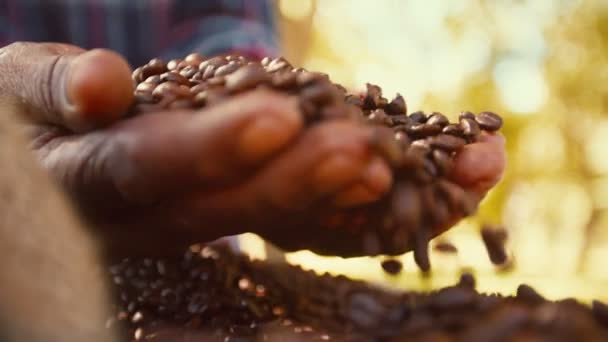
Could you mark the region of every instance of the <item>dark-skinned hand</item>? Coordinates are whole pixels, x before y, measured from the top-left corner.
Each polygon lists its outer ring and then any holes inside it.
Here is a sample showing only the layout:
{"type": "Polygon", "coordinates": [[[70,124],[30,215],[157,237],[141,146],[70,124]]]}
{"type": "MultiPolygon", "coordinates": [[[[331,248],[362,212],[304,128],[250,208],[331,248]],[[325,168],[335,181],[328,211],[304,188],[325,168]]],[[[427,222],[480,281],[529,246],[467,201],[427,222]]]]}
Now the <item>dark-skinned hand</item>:
{"type": "MultiPolygon", "coordinates": [[[[321,215],[373,202],[385,194],[392,184],[390,168],[368,145],[373,128],[354,122],[337,120],[326,122],[305,130],[295,100],[282,94],[259,90],[241,95],[206,110],[148,114],[121,120],[132,101],[133,84],[130,67],[120,55],[107,50],[84,50],[70,45],[50,43],[16,43],[0,49],[0,97],[9,110],[0,115],[16,115],[22,120],[41,163],[68,192],[113,256],[169,254],[182,251],[189,244],[245,232],[257,233],[281,246],[291,246],[285,239],[294,231],[293,238],[313,251],[320,236],[308,232],[319,231],[321,215]]],[[[484,136],[478,143],[465,146],[456,159],[454,180],[481,199],[499,180],[505,167],[504,138],[498,134],[484,136]]],[[[340,255],[356,255],[358,251],[340,251],[340,255]]],[[[437,235],[450,226],[436,228],[437,235]]]]}

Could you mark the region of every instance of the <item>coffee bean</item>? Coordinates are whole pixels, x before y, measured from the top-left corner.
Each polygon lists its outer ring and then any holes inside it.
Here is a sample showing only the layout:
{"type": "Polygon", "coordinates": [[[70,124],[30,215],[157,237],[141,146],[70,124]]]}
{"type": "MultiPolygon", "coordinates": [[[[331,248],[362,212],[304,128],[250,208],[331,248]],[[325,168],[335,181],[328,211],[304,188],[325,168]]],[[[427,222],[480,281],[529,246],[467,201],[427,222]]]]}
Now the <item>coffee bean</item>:
{"type": "Polygon", "coordinates": [[[394,275],[399,274],[401,271],[403,266],[401,262],[397,260],[393,259],[388,259],[384,261],[380,264],[385,272],[394,275]]]}
{"type": "Polygon", "coordinates": [[[195,52],[190,54],[185,57],[184,61],[191,63],[193,65],[198,65],[203,61],[204,57],[199,53],[195,52]]]}
{"type": "Polygon", "coordinates": [[[459,114],[459,121],[461,121],[463,119],[468,119],[475,120],[476,118],[474,114],[472,112],[468,111],[464,111],[459,114]]]}
{"type": "Polygon", "coordinates": [[[188,79],[192,78],[199,70],[198,71],[198,67],[190,65],[186,67],[179,72],[180,75],[188,79]]]}
{"type": "Polygon", "coordinates": [[[394,137],[391,130],[387,128],[382,127],[373,131],[373,133],[370,139],[370,145],[391,165],[399,165],[403,162],[403,158],[402,149],[397,141],[394,137]]]}
{"type": "Polygon", "coordinates": [[[449,124],[443,128],[442,133],[447,134],[459,137],[464,137],[464,131],[461,125],[459,124],[449,124]]]}
{"type": "Polygon", "coordinates": [[[437,167],[439,174],[444,175],[448,175],[451,171],[453,166],[453,162],[451,156],[446,152],[442,150],[437,149],[432,151],[432,159],[434,163],[437,167]]]}
{"type": "Polygon", "coordinates": [[[406,130],[405,128],[412,123],[407,115],[391,115],[390,119],[391,118],[393,125],[397,126],[398,125],[402,125],[404,129],[398,129],[401,130],[406,130]]]}
{"type": "Polygon", "coordinates": [[[161,82],[161,80],[160,75],[153,75],[149,77],[143,82],[150,83],[152,83],[157,84],[161,82]]]}
{"type": "Polygon", "coordinates": [[[444,150],[450,152],[456,151],[462,148],[466,143],[464,139],[454,136],[446,134],[441,134],[428,138],[429,143],[432,147],[444,150]]]}
{"type": "Polygon", "coordinates": [[[391,118],[381,109],[375,109],[368,117],[368,122],[374,124],[385,126],[389,124],[391,122],[391,118]]]}
{"type": "Polygon", "coordinates": [[[402,95],[398,94],[397,94],[395,98],[387,105],[385,109],[388,114],[393,115],[405,115],[407,112],[407,108],[406,103],[402,95]]]}
{"type": "Polygon", "coordinates": [[[491,132],[499,130],[503,126],[503,121],[501,117],[494,113],[486,111],[487,112],[482,112],[477,115],[475,119],[481,128],[491,132]]]}
{"type": "Polygon", "coordinates": [[[476,297],[475,292],[468,288],[464,287],[450,287],[439,290],[433,299],[432,305],[435,309],[442,310],[457,310],[465,308],[474,305],[476,297]]]}
{"type": "Polygon", "coordinates": [[[476,121],[468,118],[464,118],[460,120],[460,126],[462,127],[463,135],[467,137],[474,138],[478,136],[481,133],[480,128],[476,121]]]}
{"type": "Polygon", "coordinates": [[[430,232],[428,227],[424,223],[420,226],[419,226],[415,234],[414,259],[420,270],[425,273],[429,272],[431,267],[429,258],[428,249],[428,245],[430,238],[430,232]]]}
{"type": "Polygon", "coordinates": [[[427,119],[427,116],[421,111],[416,111],[418,112],[411,113],[409,116],[409,117],[412,122],[422,124],[420,123],[425,123],[427,119]]]}
{"type": "Polygon", "coordinates": [[[276,72],[283,69],[289,68],[292,66],[283,57],[280,57],[273,59],[268,65],[266,70],[271,73],[276,72]]]}
{"type": "Polygon", "coordinates": [[[172,96],[176,98],[188,98],[192,96],[189,88],[185,87],[181,87],[178,83],[167,81],[159,85],[154,89],[152,94],[157,98],[165,97],[168,96],[172,96]]]}
{"type": "Polygon", "coordinates": [[[476,281],[473,275],[469,273],[462,273],[460,277],[458,284],[458,286],[464,287],[469,289],[474,290],[476,286],[476,281]]]}
{"type": "Polygon", "coordinates": [[[303,87],[310,85],[314,83],[326,81],[328,80],[327,76],[323,74],[314,72],[310,72],[306,71],[307,72],[298,73],[296,76],[296,82],[298,86],[303,87]]]}
{"type": "Polygon", "coordinates": [[[166,82],[173,82],[182,85],[188,85],[190,84],[189,80],[178,72],[176,71],[169,71],[171,72],[164,73],[160,75],[161,81],[166,82]]]}
{"type": "Polygon", "coordinates": [[[226,76],[226,89],[233,93],[242,91],[248,89],[252,88],[258,85],[269,81],[269,76],[264,70],[259,67],[255,66],[246,66],[239,69],[233,73],[226,76]]]}
{"type": "Polygon", "coordinates": [[[506,238],[506,232],[503,227],[495,227],[488,225],[484,225],[481,230],[481,235],[490,259],[493,264],[499,265],[504,264],[507,260],[508,256],[504,246],[506,238]]]}
{"type": "Polygon", "coordinates": [[[143,94],[152,93],[157,86],[157,83],[149,82],[144,82],[138,84],[135,90],[135,94],[143,94]]]}
{"type": "Polygon", "coordinates": [[[160,74],[166,71],[167,69],[167,65],[164,60],[157,58],[153,58],[155,59],[150,60],[147,65],[151,72],[155,74],[160,74]]]}
{"type": "Polygon", "coordinates": [[[224,76],[233,72],[239,68],[240,67],[237,63],[233,62],[229,62],[231,63],[224,65],[217,68],[214,73],[215,77],[222,76],[224,76]]]}
{"type": "Polygon", "coordinates": [[[141,93],[136,93],[135,96],[135,101],[139,104],[150,104],[156,102],[156,100],[153,95],[152,92],[145,92],[141,93]]]}
{"type": "Polygon", "coordinates": [[[167,66],[167,70],[170,71],[177,70],[178,68],[179,63],[181,63],[181,60],[179,59],[173,59],[168,62],[166,66],[167,66]]]}
{"type": "Polygon", "coordinates": [[[437,112],[433,112],[429,117],[427,121],[427,124],[437,125],[443,127],[444,127],[449,124],[449,122],[448,118],[441,113],[437,112]]]}
{"type": "Polygon", "coordinates": [[[529,304],[534,305],[538,305],[545,301],[544,297],[543,297],[539,294],[530,286],[525,284],[521,284],[517,289],[517,298],[522,300],[529,304]]]}
{"type": "Polygon", "coordinates": [[[208,65],[203,69],[198,69],[202,71],[201,77],[202,81],[207,80],[214,76],[215,74],[216,67],[213,65],[208,65]]]}
{"type": "Polygon", "coordinates": [[[227,64],[227,62],[224,58],[220,57],[215,57],[210,59],[202,61],[199,65],[199,70],[203,70],[207,69],[208,66],[212,66],[214,70],[215,69],[223,65],[227,64]]]}
{"type": "Polygon", "coordinates": [[[379,86],[368,83],[366,84],[367,92],[363,100],[363,107],[361,108],[369,110],[376,109],[377,107],[376,103],[379,102],[382,92],[381,88],[379,86]]]}
{"type": "Polygon", "coordinates": [[[265,57],[261,60],[261,64],[264,66],[265,66],[269,65],[271,61],[270,57],[265,57]]]}
{"type": "Polygon", "coordinates": [[[434,245],[434,250],[438,252],[451,254],[455,254],[458,253],[458,249],[451,243],[446,241],[442,241],[437,243],[434,245]]]}
{"type": "Polygon", "coordinates": [[[410,126],[407,133],[415,139],[418,139],[427,137],[438,134],[442,130],[441,126],[430,124],[415,124],[410,126]]]}

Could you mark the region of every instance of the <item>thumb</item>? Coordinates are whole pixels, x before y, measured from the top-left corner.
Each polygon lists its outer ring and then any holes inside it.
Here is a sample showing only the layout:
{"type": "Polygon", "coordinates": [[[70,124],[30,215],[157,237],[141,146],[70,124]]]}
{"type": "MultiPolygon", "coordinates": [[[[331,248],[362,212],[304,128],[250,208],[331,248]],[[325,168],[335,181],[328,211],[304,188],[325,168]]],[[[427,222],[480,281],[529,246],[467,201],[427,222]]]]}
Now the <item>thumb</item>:
{"type": "Polygon", "coordinates": [[[133,95],[133,83],[131,79],[131,69],[123,57],[112,51],[100,49],[86,51],[71,45],[48,43],[15,43],[0,50],[0,96],[25,107],[26,118],[37,122],[60,125],[75,132],[87,131],[115,121],[125,113],[132,101],[133,95]]]}

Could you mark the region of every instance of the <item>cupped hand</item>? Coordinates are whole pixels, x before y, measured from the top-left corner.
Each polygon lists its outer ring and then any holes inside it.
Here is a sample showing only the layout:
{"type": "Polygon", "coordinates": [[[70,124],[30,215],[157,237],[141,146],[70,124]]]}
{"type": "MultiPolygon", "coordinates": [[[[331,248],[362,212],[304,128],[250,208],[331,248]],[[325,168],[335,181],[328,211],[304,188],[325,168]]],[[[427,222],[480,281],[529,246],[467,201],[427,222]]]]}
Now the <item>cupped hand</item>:
{"type": "MultiPolygon", "coordinates": [[[[268,91],[253,91],[204,110],[146,114],[137,117],[123,118],[132,102],[133,84],[130,67],[121,56],[106,50],[85,51],[70,45],[43,43],[16,43],[0,50],[0,97],[23,121],[31,136],[32,147],[43,164],[75,200],[84,217],[89,221],[112,255],[160,255],[180,252],[189,244],[245,232],[256,232],[278,243],[291,233],[314,251],[315,237],[305,233],[319,226],[315,213],[373,202],[386,193],[392,183],[390,170],[385,163],[368,145],[374,128],[338,119],[304,130],[295,99],[268,91]]],[[[503,141],[499,135],[485,137],[480,143],[467,146],[459,156],[455,172],[458,181],[481,196],[498,181],[504,167],[503,141]]]]}

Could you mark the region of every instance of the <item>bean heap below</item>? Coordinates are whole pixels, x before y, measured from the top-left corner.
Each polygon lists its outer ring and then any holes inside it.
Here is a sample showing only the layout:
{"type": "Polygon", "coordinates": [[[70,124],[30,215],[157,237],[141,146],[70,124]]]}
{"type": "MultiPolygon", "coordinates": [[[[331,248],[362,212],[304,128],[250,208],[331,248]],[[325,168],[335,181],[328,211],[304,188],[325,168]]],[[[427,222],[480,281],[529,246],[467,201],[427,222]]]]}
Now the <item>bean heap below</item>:
{"type": "MultiPolygon", "coordinates": [[[[462,188],[449,180],[454,154],[466,144],[475,142],[483,131],[494,132],[502,127],[502,119],[494,113],[483,112],[476,115],[467,111],[460,114],[458,123],[450,123],[447,117],[440,113],[415,112],[408,115],[405,99],[399,94],[391,101],[383,97],[380,87],[368,83],[366,94],[348,94],[344,87],[331,82],[327,75],[292,67],[290,63],[281,57],[254,61],[241,56],[231,55],[205,59],[197,54],[192,54],[181,60],[163,61],[156,58],[134,71],[133,78],[136,83],[135,100],[131,114],[136,115],[150,112],[202,108],[216,104],[237,94],[256,88],[265,87],[298,97],[302,114],[309,126],[321,121],[339,119],[357,120],[375,125],[376,131],[369,144],[384,156],[392,168],[395,181],[391,192],[377,203],[337,214],[329,214],[321,220],[320,225],[327,229],[317,232],[320,237],[315,251],[322,254],[397,255],[413,249],[416,262],[423,271],[429,271],[428,242],[437,232],[437,228],[449,225],[454,217],[468,216],[476,211],[476,204],[462,188]]],[[[311,246],[297,244],[302,240],[292,237],[293,249],[307,249],[311,246]]]]}
{"type": "Polygon", "coordinates": [[[116,314],[107,324],[122,324],[131,340],[160,341],[186,341],[185,336],[197,336],[192,332],[205,331],[205,340],[234,341],[306,341],[315,340],[360,341],[602,341],[608,340],[608,306],[596,301],[591,309],[572,299],[549,302],[528,285],[521,285],[513,297],[478,293],[475,289],[475,279],[469,274],[463,274],[458,284],[429,293],[391,292],[365,283],[325,274],[320,276],[291,265],[274,265],[249,260],[245,257],[235,255],[223,248],[194,246],[182,258],[125,260],[109,269],[115,286],[117,299],[116,314]],[[289,334],[276,335],[271,332],[280,327],[289,334]]]}

